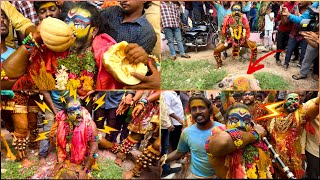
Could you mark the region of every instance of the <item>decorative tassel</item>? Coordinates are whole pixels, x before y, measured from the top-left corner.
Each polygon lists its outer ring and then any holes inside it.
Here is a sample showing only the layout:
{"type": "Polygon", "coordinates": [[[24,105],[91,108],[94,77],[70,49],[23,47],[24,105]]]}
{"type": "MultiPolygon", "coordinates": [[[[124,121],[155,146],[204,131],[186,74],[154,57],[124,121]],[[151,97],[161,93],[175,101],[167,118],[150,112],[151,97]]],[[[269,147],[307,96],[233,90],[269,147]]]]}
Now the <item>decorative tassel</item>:
{"type": "Polygon", "coordinates": [[[46,71],[46,69],[44,61],[41,61],[41,67],[38,74],[34,70],[33,73],[32,72],[31,77],[35,84],[38,88],[38,89],[43,90],[51,90],[55,89],[55,80],[51,74],[46,71]]]}

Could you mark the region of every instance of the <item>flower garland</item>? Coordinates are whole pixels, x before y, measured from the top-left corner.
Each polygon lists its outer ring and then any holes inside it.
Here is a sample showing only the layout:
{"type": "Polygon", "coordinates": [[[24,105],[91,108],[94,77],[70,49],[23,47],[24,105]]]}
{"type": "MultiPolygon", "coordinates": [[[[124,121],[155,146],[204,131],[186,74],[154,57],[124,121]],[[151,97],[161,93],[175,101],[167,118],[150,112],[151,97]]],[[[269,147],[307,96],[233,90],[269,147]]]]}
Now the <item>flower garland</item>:
{"type": "Polygon", "coordinates": [[[234,28],[236,29],[233,29],[234,38],[238,40],[240,40],[242,33],[242,28],[239,24],[238,27],[238,29],[234,28]]]}
{"type": "Polygon", "coordinates": [[[94,89],[94,77],[97,71],[96,64],[93,53],[89,50],[86,50],[85,52],[79,55],[78,55],[74,53],[69,54],[66,58],[62,59],[58,59],[58,69],[56,75],[56,88],[59,90],[77,89],[81,89],[85,91],[89,91],[94,89]]]}

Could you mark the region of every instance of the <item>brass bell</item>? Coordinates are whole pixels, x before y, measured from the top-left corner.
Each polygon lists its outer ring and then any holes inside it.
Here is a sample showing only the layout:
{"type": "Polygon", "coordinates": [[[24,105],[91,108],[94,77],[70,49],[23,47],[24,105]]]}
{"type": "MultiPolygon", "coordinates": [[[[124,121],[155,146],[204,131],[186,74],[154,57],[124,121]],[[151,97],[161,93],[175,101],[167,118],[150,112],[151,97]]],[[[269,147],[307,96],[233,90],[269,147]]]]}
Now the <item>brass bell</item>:
{"type": "Polygon", "coordinates": [[[147,165],[152,166],[152,164],[150,163],[147,165]]]}
{"type": "Polygon", "coordinates": [[[157,157],[156,160],[159,160],[160,158],[161,157],[157,157]]]}
{"type": "Polygon", "coordinates": [[[149,158],[152,157],[151,153],[148,153],[147,155],[149,158]]]}
{"type": "Polygon", "coordinates": [[[141,162],[138,160],[140,159],[136,160],[137,163],[141,162]]]}
{"type": "Polygon", "coordinates": [[[143,164],[143,168],[146,168],[148,166],[144,165],[143,164]]]}

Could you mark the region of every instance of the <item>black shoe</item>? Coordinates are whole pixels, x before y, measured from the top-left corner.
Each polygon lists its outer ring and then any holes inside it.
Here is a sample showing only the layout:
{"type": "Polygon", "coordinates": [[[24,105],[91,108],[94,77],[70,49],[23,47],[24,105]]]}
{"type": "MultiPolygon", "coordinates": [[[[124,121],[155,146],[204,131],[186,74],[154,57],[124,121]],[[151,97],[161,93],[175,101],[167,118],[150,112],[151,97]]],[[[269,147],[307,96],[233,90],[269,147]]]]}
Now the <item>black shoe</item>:
{"type": "Polygon", "coordinates": [[[281,66],[282,65],[281,60],[276,60],[276,64],[279,66],[281,66]]]}
{"type": "Polygon", "coordinates": [[[285,69],[287,71],[289,65],[287,64],[283,64],[284,71],[285,69]]]}
{"type": "Polygon", "coordinates": [[[171,168],[167,170],[162,172],[161,177],[165,177],[173,173],[177,173],[177,172],[181,171],[182,168],[181,167],[177,167],[175,168],[171,168]]]}

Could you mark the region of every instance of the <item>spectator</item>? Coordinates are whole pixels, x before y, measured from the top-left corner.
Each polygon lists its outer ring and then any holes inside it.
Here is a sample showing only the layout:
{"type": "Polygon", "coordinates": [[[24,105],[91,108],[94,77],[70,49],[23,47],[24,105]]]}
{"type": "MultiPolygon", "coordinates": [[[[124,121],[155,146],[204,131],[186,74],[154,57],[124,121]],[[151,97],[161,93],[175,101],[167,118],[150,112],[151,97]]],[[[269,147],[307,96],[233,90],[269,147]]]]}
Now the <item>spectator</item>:
{"type": "Polygon", "coordinates": [[[16,50],[6,45],[5,40],[9,33],[9,20],[7,16],[1,8],[1,63],[2,63],[16,50]]]}
{"type": "MultiPolygon", "coordinates": [[[[286,47],[288,42],[289,36],[289,34],[292,28],[292,23],[288,21],[287,17],[282,15],[281,11],[280,10],[277,16],[276,15],[275,21],[281,21],[279,27],[278,26],[277,43],[277,50],[285,50],[286,47]]],[[[283,8],[287,8],[289,12],[293,12],[294,6],[295,6],[295,2],[293,1],[289,1],[291,2],[285,2],[283,6],[283,8]]],[[[279,66],[283,65],[281,63],[280,56],[280,52],[277,52],[275,56],[277,65],[279,66]]]]}
{"type": "Polygon", "coordinates": [[[265,20],[264,33],[264,45],[266,49],[272,50],[272,39],[274,23],[274,13],[271,11],[272,9],[270,5],[267,10],[265,17],[264,15],[265,20]]]}
{"type": "Polygon", "coordinates": [[[246,15],[247,19],[249,16],[250,11],[251,7],[251,3],[253,2],[247,1],[242,1],[242,13],[246,15]]]}
{"type": "Polygon", "coordinates": [[[151,53],[156,43],[157,39],[156,34],[153,28],[146,18],[144,9],[149,8],[151,2],[135,1],[121,1],[119,6],[113,6],[103,9],[101,14],[103,21],[103,26],[107,34],[111,36],[116,42],[126,41],[129,43],[136,43],[140,46],[142,46],[145,51],[149,54],[151,53]]]}
{"type": "Polygon", "coordinates": [[[166,159],[163,156],[160,160],[160,163],[168,163],[172,161],[177,160],[181,158],[189,152],[191,152],[191,174],[189,178],[211,178],[209,179],[216,178],[215,173],[209,164],[207,155],[205,149],[206,139],[210,136],[212,128],[223,125],[221,123],[209,120],[211,115],[212,115],[213,111],[211,102],[208,99],[198,95],[190,98],[189,103],[189,107],[191,112],[192,118],[197,123],[184,129],[182,132],[177,149],[168,155],[166,159]]]}
{"type": "MultiPolygon", "coordinates": [[[[300,60],[299,64],[301,65],[303,58],[304,58],[307,45],[307,43],[303,36],[304,35],[299,34],[299,30],[300,24],[294,24],[290,33],[289,36],[288,44],[286,52],[285,61],[283,65],[283,67],[286,71],[288,69],[291,56],[294,50],[296,49],[300,46],[301,51],[300,56],[300,60]]],[[[298,15],[303,13],[307,10],[307,6],[301,7],[299,9],[301,10],[298,10],[298,5],[297,7],[296,5],[297,9],[295,9],[295,14],[298,15]]],[[[296,54],[295,59],[299,58],[298,57],[296,54]]],[[[299,53],[294,53],[297,54],[299,53]]]]}
{"type": "Polygon", "coordinates": [[[253,2],[250,10],[249,17],[250,27],[250,31],[253,32],[255,31],[255,24],[257,16],[257,11],[256,7],[257,3],[255,2],[253,2]]]}
{"type": "Polygon", "coordinates": [[[176,57],[176,52],[174,46],[174,40],[175,38],[177,42],[180,55],[184,58],[190,58],[190,56],[186,54],[183,45],[181,31],[181,22],[179,8],[178,3],[164,1],[162,2],[161,3],[161,26],[163,29],[166,38],[168,42],[169,50],[170,48],[171,59],[174,60],[178,57],[176,57]]]}
{"type": "Polygon", "coordinates": [[[223,2],[222,5],[217,3],[214,3],[214,6],[217,11],[218,17],[218,27],[222,28],[223,23],[225,16],[230,14],[232,13],[231,8],[231,3],[227,1],[225,2],[223,2]]]}

